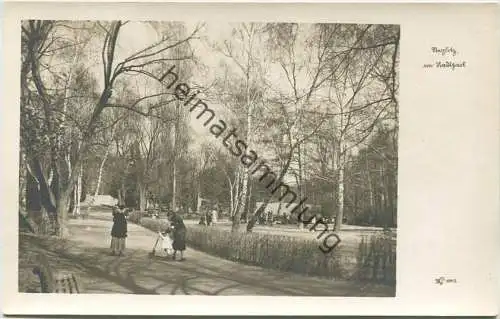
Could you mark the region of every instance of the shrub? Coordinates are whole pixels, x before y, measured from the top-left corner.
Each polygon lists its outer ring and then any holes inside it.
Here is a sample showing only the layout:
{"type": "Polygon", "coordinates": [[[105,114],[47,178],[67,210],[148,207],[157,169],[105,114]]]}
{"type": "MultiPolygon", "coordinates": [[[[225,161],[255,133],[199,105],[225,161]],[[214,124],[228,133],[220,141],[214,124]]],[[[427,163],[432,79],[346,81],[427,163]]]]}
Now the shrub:
{"type": "Polygon", "coordinates": [[[189,225],[187,235],[187,243],[193,247],[201,250],[230,260],[248,263],[264,267],[304,274],[339,278],[343,278],[347,275],[341,267],[340,255],[334,254],[325,255],[319,250],[317,242],[283,235],[256,233],[241,233],[233,234],[230,230],[189,225]]]}
{"type": "MultiPolygon", "coordinates": [[[[357,249],[353,250],[337,248],[328,254],[324,254],[319,248],[319,243],[313,238],[307,239],[275,234],[239,232],[235,234],[229,229],[196,225],[186,225],[188,230],[186,237],[187,244],[198,250],[230,260],[240,262],[257,265],[268,268],[310,275],[326,277],[335,279],[368,280],[391,282],[395,282],[395,248],[388,237],[373,236],[369,238],[363,238],[357,249]]],[[[148,218],[142,218],[139,224],[155,232],[169,225],[166,221],[148,218]]]]}
{"type": "Polygon", "coordinates": [[[160,220],[147,217],[145,217],[140,219],[139,224],[144,227],[155,232],[162,231],[169,227],[169,223],[165,220],[160,220]]]}
{"type": "Polygon", "coordinates": [[[143,218],[145,215],[145,213],[140,211],[133,211],[128,214],[128,221],[132,222],[133,223],[139,224],[142,217],[143,218]]]}
{"type": "Polygon", "coordinates": [[[359,245],[357,259],[358,269],[356,275],[358,280],[366,280],[381,281],[389,283],[395,283],[396,263],[396,246],[391,235],[387,233],[380,235],[373,235],[368,239],[365,235],[362,239],[359,245]]]}

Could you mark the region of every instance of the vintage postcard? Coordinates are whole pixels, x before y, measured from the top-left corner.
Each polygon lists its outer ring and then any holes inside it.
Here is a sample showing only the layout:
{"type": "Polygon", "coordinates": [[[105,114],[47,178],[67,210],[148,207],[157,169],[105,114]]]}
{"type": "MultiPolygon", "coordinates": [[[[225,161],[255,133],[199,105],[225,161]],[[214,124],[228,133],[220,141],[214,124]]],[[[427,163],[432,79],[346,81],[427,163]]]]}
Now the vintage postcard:
{"type": "Polygon", "coordinates": [[[6,314],[150,314],[495,315],[497,310],[499,147],[497,8],[491,4],[348,4],[110,3],[42,3],[10,2],[5,4],[4,69],[2,124],[5,177],[3,181],[4,310],[6,314]]]}

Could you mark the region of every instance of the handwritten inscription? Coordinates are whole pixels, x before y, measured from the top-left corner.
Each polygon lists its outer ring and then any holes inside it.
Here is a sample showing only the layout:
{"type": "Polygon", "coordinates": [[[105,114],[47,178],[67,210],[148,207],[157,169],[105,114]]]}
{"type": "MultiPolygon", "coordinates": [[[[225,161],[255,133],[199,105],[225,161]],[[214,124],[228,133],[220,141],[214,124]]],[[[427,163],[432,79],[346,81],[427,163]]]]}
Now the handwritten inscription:
{"type": "Polygon", "coordinates": [[[457,283],[457,280],[455,279],[446,278],[442,276],[440,277],[435,279],[435,284],[442,285],[446,283],[457,283]]]}
{"type": "Polygon", "coordinates": [[[422,68],[429,69],[434,69],[449,70],[454,71],[458,69],[462,69],[466,67],[468,63],[464,60],[460,60],[456,58],[459,56],[459,51],[452,46],[438,47],[433,46],[430,49],[432,55],[436,57],[436,60],[431,63],[425,63],[422,68]]]}

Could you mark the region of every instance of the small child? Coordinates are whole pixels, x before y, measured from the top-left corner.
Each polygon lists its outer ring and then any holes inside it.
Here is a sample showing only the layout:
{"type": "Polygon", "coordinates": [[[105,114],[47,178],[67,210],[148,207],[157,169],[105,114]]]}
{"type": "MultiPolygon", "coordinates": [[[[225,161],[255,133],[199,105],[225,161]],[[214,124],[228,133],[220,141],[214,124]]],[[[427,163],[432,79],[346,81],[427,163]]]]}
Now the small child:
{"type": "Polygon", "coordinates": [[[172,234],[172,230],[169,226],[165,231],[161,232],[161,231],[158,232],[159,236],[162,241],[161,246],[163,252],[168,256],[173,255],[173,249],[172,245],[173,243],[172,234]]]}
{"type": "Polygon", "coordinates": [[[211,221],[211,225],[214,226],[216,225],[217,221],[217,210],[215,206],[210,213],[211,221]]]}

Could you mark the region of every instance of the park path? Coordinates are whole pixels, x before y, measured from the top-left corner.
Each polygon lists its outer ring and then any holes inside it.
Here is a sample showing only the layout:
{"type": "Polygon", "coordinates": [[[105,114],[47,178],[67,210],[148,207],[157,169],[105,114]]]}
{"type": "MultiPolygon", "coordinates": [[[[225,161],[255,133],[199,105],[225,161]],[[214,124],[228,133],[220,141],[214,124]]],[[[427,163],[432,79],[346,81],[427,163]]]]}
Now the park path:
{"type": "Polygon", "coordinates": [[[186,260],[181,262],[159,257],[153,258],[148,257],[156,238],[155,233],[138,225],[129,223],[128,229],[127,250],[125,256],[119,257],[109,255],[110,229],[112,224],[110,214],[94,212],[86,220],[76,219],[70,221],[71,240],[62,247],[49,247],[54,251],[49,251],[71,267],[77,267],[78,271],[85,280],[85,293],[92,293],[176,294],[211,295],[265,295],[338,296],[394,296],[394,288],[378,285],[371,285],[292,274],[239,263],[212,256],[189,247],[185,254],[186,260]]]}

